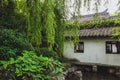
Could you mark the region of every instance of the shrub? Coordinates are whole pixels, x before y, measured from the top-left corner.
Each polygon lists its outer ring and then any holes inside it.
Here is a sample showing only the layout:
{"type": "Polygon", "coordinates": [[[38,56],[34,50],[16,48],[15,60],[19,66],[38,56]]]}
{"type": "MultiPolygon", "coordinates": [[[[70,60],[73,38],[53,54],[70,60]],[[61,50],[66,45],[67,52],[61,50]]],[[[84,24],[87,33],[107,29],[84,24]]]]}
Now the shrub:
{"type": "Polygon", "coordinates": [[[51,58],[51,57],[55,59],[58,59],[58,56],[56,52],[47,48],[40,48],[40,49],[37,53],[38,56],[42,55],[42,56],[51,58]]]}
{"type": "Polygon", "coordinates": [[[64,57],[65,56],[63,56],[59,58],[59,61],[63,63],[69,63],[70,60],[69,59],[64,57]]]}
{"type": "Polygon", "coordinates": [[[0,72],[5,71],[4,74],[0,75],[0,76],[5,75],[3,76],[7,78],[6,79],[10,78],[14,80],[14,79],[19,80],[52,80],[51,77],[53,75],[60,73],[62,74],[63,72],[62,68],[62,64],[61,63],[57,61],[52,59],[53,58],[49,58],[41,56],[37,56],[34,52],[30,51],[25,51],[21,54],[23,54],[23,56],[19,56],[15,61],[14,58],[10,58],[12,59],[9,61],[1,61],[1,63],[3,67],[1,70],[2,71],[0,72]],[[12,77],[9,73],[10,71],[12,75],[13,73],[12,77]]]}
{"type": "Polygon", "coordinates": [[[14,58],[21,54],[22,50],[33,50],[32,46],[25,40],[24,36],[16,31],[14,31],[10,29],[1,29],[0,32],[0,60],[8,60],[11,58],[9,57],[14,57],[14,58]]]}

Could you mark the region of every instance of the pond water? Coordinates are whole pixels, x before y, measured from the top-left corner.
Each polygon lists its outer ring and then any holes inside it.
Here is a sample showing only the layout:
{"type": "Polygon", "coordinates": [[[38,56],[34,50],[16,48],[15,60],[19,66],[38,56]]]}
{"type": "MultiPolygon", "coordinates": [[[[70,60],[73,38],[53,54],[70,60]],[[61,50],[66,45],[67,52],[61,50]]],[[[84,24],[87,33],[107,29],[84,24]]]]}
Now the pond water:
{"type": "Polygon", "coordinates": [[[105,73],[101,73],[89,72],[82,72],[83,74],[83,79],[81,80],[120,80],[120,77],[118,77],[112,74],[105,73]]]}

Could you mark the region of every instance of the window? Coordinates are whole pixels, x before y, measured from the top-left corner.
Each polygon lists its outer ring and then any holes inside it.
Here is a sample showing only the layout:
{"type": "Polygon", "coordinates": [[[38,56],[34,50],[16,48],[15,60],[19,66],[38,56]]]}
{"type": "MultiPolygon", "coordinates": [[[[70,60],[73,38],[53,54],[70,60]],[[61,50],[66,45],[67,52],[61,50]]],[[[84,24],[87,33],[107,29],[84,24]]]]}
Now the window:
{"type": "Polygon", "coordinates": [[[116,53],[116,54],[120,53],[120,42],[116,41],[107,41],[106,44],[106,53],[114,53],[112,54],[116,53]]]}
{"type": "Polygon", "coordinates": [[[82,42],[77,43],[79,44],[75,44],[74,49],[75,52],[78,52],[83,53],[84,51],[84,43],[82,42]]]}

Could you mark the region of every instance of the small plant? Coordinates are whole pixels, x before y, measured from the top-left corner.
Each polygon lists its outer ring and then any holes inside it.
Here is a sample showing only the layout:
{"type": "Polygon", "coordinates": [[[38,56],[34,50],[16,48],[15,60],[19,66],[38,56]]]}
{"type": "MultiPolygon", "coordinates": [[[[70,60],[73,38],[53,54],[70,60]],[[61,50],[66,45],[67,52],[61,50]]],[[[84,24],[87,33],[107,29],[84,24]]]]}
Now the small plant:
{"type": "Polygon", "coordinates": [[[15,61],[12,57],[10,60],[11,61],[1,61],[1,63],[3,67],[3,68],[0,70],[5,71],[4,76],[6,75],[6,76],[8,80],[8,77],[13,79],[14,80],[14,79],[19,80],[51,80],[53,75],[61,73],[62,75],[63,71],[62,69],[63,69],[62,65],[59,61],[55,60],[54,60],[51,58],[49,58],[41,56],[37,56],[34,52],[30,51],[25,51],[21,54],[23,54],[23,56],[19,56],[15,61]],[[13,74],[12,76],[10,75],[9,74],[9,73],[13,74]]]}

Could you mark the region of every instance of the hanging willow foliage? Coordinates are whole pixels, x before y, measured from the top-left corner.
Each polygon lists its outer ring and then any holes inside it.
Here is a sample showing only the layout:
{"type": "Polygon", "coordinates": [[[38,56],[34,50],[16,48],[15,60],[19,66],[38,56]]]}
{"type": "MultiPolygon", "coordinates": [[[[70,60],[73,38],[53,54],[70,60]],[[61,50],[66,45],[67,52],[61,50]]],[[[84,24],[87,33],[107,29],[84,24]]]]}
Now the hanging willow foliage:
{"type": "Polygon", "coordinates": [[[65,8],[65,4],[64,6],[65,2],[64,0],[56,0],[56,5],[54,10],[55,16],[56,25],[55,32],[55,49],[60,57],[61,57],[64,49],[64,45],[65,35],[64,37],[65,25],[64,17],[65,13],[64,12],[65,8]]]}
{"type": "Polygon", "coordinates": [[[53,48],[55,44],[56,47],[57,46],[62,53],[63,49],[63,45],[64,39],[63,33],[64,35],[64,8],[65,8],[64,4],[64,0],[19,0],[15,0],[17,5],[16,7],[16,11],[19,13],[21,13],[25,15],[26,19],[26,27],[22,27],[24,31],[24,34],[25,32],[30,43],[34,46],[38,48],[43,44],[42,41],[45,41],[48,45],[48,47],[53,48]]]}
{"type": "Polygon", "coordinates": [[[41,35],[42,26],[41,23],[41,12],[42,2],[39,0],[27,0],[26,3],[26,9],[27,13],[26,11],[27,16],[27,20],[26,31],[28,39],[35,47],[38,47],[41,43],[42,36],[41,35]]]}
{"type": "Polygon", "coordinates": [[[44,17],[44,25],[43,26],[45,27],[45,31],[47,40],[47,42],[50,48],[52,48],[53,44],[54,46],[55,36],[55,32],[56,24],[54,11],[55,5],[55,0],[45,0],[43,6],[44,4],[43,8],[44,7],[43,11],[44,15],[43,13],[44,17]]]}

